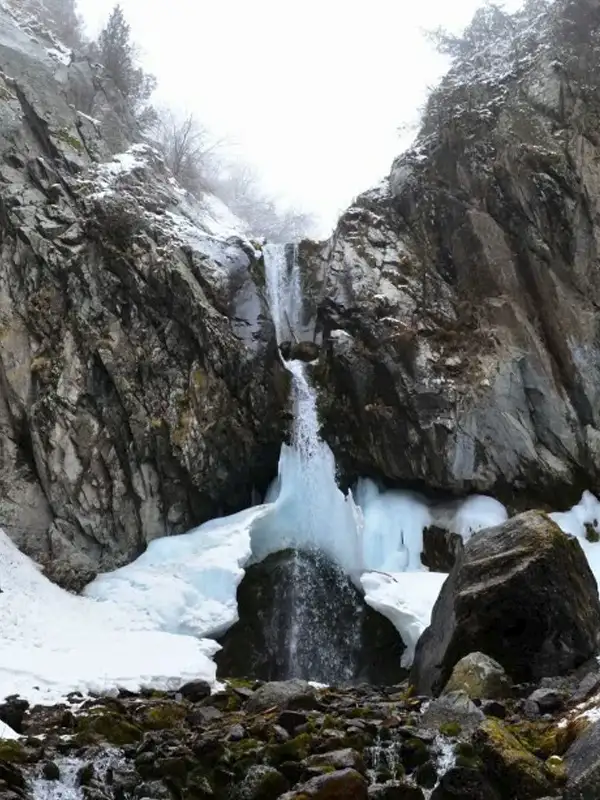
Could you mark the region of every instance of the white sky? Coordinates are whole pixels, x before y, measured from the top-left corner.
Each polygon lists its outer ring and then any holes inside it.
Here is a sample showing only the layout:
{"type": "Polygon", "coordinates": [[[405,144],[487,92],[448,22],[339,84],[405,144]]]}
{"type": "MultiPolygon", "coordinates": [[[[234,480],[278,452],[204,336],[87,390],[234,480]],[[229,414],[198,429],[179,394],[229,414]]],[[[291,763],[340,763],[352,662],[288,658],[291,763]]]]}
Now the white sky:
{"type": "MultiPolygon", "coordinates": [[[[393,158],[403,148],[398,125],[415,119],[428,89],[444,71],[444,60],[430,49],[419,31],[440,25],[454,30],[463,27],[483,0],[301,0],[295,4],[285,0],[120,0],[142,52],[146,68],[159,78],[159,101],[181,110],[194,111],[203,123],[232,142],[261,175],[267,188],[282,198],[320,216],[326,233],[354,196],[379,181],[388,172],[393,158]]],[[[79,0],[79,6],[93,34],[102,26],[116,0],[79,0]]],[[[518,0],[507,0],[506,8],[519,6],[518,0]]]]}

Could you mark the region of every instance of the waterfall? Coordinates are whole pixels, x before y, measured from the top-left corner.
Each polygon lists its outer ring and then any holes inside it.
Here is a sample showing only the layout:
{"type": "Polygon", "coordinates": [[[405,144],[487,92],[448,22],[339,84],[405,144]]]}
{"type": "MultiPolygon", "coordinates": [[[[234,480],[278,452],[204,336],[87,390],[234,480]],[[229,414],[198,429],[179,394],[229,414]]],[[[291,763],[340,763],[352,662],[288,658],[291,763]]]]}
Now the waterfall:
{"type": "MultiPolygon", "coordinates": [[[[289,677],[310,677],[322,680],[348,680],[353,665],[341,664],[343,659],[332,652],[320,653],[313,658],[307,651],[308,639],[313,640],[315,648],[326,648],[331,637],[329,629],[335,616],[335,609],[326,609],[316,616],[309,599],[317,592],[316,579],[327,572],[331,579],[333,561],[335,589],[344,595],[349,593],[347,575],[353,576],[357,583],[362,569],[361,535],[363,518],[351,494],[344,495],[337,486],[335,461],[332,451],[320,436],[316,392],[308,378],[306,365],[299,361],[282,360],[291,377],[293,410],[291,445],[282,445],[278,477],[266,498],[275,504],[276,513],[262,520],[252,531],[253,560],[259,561],[277,550],[292,549],[296,553],[287,594],[289,610],[286,640],[289,677]],[[321,675],[302,675],[311,663],[320,665],[321,675]],[[312,553],[311,569],[298,551],[312,553]]],[[[268,244],[264,251],[267,298],[278,342],[292,340],[302,324],[303,304],[300,273],[296,248],[268,244]]]]}

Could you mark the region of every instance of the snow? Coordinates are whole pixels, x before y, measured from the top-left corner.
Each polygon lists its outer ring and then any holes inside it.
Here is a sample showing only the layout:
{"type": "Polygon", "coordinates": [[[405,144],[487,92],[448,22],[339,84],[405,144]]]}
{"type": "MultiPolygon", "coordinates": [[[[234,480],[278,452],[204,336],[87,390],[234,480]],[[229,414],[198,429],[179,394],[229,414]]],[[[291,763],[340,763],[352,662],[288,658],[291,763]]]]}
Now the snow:
{"type": "Polygon", "coordinates": [[[145,554],[129,566],[98,578],[86,591],[86,596],[74,596],[51,583],[31,560],[18,551],[3,531],[0,537],[0,698],[17,693],[33,702],[53,704],[72,691],[105,693],[120,688],[135,690],[145,686],[162,689],[177,688],[187,680],[203,678],[215,685],[216,668],[211,658],[219,647],[214,641],[203,637],[229,625],[236,620],[235,589],[243,574],[242,565],[249,555],[250,526],[265,512],[265,507],[256,507],[222,520],[214,520],[185,535],[153,541],[145,554]]]}
{"type": "Polygon", "coordinates": [[[420,636],[430,622],[432,610],[447,574],[424,571],[387,574],[373,572],[364,574],[360,580],[365,594],[365,601],[374,609],[390,620],[401,636],[406,647],[402,657],[402,666],[407,667],[412,664],[416,645],[420,636]]]}
{"type": "Polygon", "coordinates": [[[549,515],[562,529],[566,533],[577,537],[586,556],[597,583],[600,587],[600,542],[589,542],[586,536],[586,525],[600,536],[600,502],[590,491],[584,491],[579,503],[566,512],[556,512],[549,515]]]}
{"type": "Polygon", "coordinates": [[[0,740],[15,739],[21,738],[18,734],[9,726],[5,722],[0,721],[0,740]]]}

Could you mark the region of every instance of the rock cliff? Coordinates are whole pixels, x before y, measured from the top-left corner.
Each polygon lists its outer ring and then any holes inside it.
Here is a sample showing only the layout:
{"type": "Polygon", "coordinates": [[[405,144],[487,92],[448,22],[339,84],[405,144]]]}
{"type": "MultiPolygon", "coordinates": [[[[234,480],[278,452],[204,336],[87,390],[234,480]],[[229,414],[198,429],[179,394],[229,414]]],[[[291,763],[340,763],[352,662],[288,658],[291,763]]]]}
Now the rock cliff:
{"type": "Polygon", "coordinates": [[[280,423],[286,389],[259,291],[253,279],[261,255],[239,230],[238,222],[210,196],[199,204],[179,188],[155,151],[144,145],[131,145],[140,136],[122,98],[98,66],[67,52],[40,27],[18,19],[8,8],[0,5],[0,521],[17,544],[43,564],[51,564],[51,576],[71,586],[79,585],[95,572],[133,559],[151,538],[185,530],[208,517],[249,505],[254,487],[263,489],[274,473],[281,436],[280,423]]]}
{"type": "Polygon", "coordinates": [[[597,486],[600,467],[600,359],[598,323],[600,296],[599,244],[600,240],[599,40],[600,4],[597,0],[557,0],[553,3],[533,2],[461,55],[428,102],[421,131],[413,147],[395,161],[389,179],[360,197],[342,217],[331,239],[323,244],[304,243],[300,250],[304,269],[310,273],[325,347],[317,375],[323,388],[322,407],[325,434],[348,478],[361,474],[460,493],[473,490],[493,493],[508,502],[520,493],[524,503],[570,504],[585,486],[597,486]]]}

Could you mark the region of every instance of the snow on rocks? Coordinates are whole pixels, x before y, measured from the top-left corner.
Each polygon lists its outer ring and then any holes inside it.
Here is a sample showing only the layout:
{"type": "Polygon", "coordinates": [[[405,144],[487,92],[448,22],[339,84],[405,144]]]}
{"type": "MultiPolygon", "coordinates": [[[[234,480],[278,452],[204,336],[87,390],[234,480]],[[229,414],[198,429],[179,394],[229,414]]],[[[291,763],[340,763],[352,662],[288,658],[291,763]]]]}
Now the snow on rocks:
{"type": "Polygon", "coordinates": [[[216,669],[211,657],[219,647],[213,640],[198,638],[234,623],[236,617],[235,590],[243,574],[242,565],[249,554],[249,526],[265,511],[262,506],[222,520],[216,520],[182,536],[154,541],[138,561],[112,574],[101,576],[89,586],[84,597],[72,595],[50,582],[30,559],[18,551],[4,532],[0,536],[0,698],[16,693],[36,703],[53,704],[72,691],[105,693],[116,688],[135,690],[145,686],[164,689],[175,688],[187,681],[200,678],[214,685],[216,669]]]}

